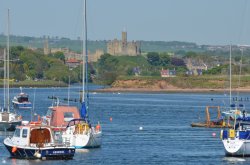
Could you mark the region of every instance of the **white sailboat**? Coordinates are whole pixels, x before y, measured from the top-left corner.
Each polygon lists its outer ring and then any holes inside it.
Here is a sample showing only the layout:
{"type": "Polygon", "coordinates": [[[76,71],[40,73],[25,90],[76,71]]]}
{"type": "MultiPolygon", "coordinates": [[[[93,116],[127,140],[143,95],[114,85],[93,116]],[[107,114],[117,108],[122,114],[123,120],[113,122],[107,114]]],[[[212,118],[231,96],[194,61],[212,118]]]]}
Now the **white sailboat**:
{"type": "Polygon", "coordinates": [[[82,95],[81,108],[78,110],[76,106],[62,105],[51,106],[47,112],[47,115],[43,117],[43,123],[51,126],[54,131],[56,136],[60,139],[60,135],[63,142],[78,149],[85,148],[93,148],[100,147],[102,142],[101,137],[102,139],[102,134],[101,127],[99,123],[95,126],[91,124],[88,118],[88,80],[87,76],[88,71],[88,67],[87,60],[88,62],[87,45],[87,32],[86,9],[86,0],[84,0],[84,21],[83,26],[85,37],[83,44],[83,54],[82,58],[83,62],[83,76],[82,95]]]}
{"type": "Polygon", "coordinates": [[[226,120],[236,120],[237,118],[242,116],[242,113],[240,109],[238,109],[240,108],[234,105],[236,104],[232,104],[232,64],[231,66],[232,62],[231,61],[232,51],[231,44],[230,46],[230,54],[229,71],[229,77],[230,75],[229,82],[229,101],[230,107],[229,107],[230,109],[226,111],[222,111],[222,117],[226,120]]]}
{"type": "MultiPolygon", "coordinates": [[[[242,112],[240,111],[236,108],[235,110],[231,110],[231,114],[229,115],[234,115],[234,127],[233,129],[225,130],[221,130],[221,138],[224,146],[225,154],[228,156],[242,156],[242,157],[246,156],[250,156],[250,117],[246,115],[245,111],[242,112]],[[236,112],[239,111],[240,113],[236,112]]],[[[231,58],[231,52],[230,54],[230,60],[231,58]]],[[[230,49],[231,51],[231,46],[230,49]]],[[[231,71],[231,66],[230,69],[231,71]]],[[[230,95],[231,97],[231,92],[230,95]]],[[[231,99],[230,102],[231,104],[231,99]]]]}
{"type": "Polygon", "coordinates": [[[91,148],[100,147],[101,145],[102,131],[99,123],[94,127],[92,127],[88,119],[88,77],[87,79],[88,71],[88,60],[87,39],[87,26],[86,5],[86,0],[84,0],[84,25],[83,23],[84,29],[83,27],[85,36],[84,34],[83,51],[83,75],[82,104],[80,111],[81,118],[71,120],[68,124],[65,131],[62,136],[63,142],[69,142],[71,146],[75,146],[75,148],[91,148]]]}
{"type": "Polygon", "coordinates": [[[9,8],[8,10],[8,21],[7,44],[7,54],[5,49],[4,51],[4,106],[1,111],[0,114],[0,131],[14,131],[16,126],[19,125],[21,125],[22,120],[20,115],[15,114],[17,113],[10,112],[10,105],[9,86],[9,56],[10,52],[9,43],[9,8]]]}

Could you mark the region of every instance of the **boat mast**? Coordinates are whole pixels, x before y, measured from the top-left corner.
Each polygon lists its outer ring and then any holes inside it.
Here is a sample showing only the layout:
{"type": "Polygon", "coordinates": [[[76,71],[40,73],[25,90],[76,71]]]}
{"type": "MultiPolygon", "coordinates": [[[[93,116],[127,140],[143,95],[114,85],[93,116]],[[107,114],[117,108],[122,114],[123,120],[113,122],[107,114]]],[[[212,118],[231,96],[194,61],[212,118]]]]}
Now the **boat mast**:
{"type": "Polygon", "coordinates": [[[6,75],[7,81],[6,88],[7,86],[6,96],[7,94],[6,99],[7,99],[6,102],[7,105],[4,106],[7,106],[7,110],[9,113],[10,109],[9,94],[9,63],[10,47],[9,42],[10,28],[9,24],[10,20],[9,9],[8,10],[8,16],[7,31],[7,57],[6,61],[7,63],[6,68],[7,66],[6,71],[6,75]]]}
{"type": "Polygon", "coordinates": [[[6,80],[6,76],[7,78],[6,73],[6,49],[4,49],[4,108],[6,108],[6,103],[7,105],[6,98],[6,82],[7,84],[6,80]]]}
{"type": "Polygon", "coordinates": [[[231,89],[232,85],[231,87],[232,83],[231,85],[232,74],[231,76],[232,72],[231,63],[231,50],[232,52],[231,48],[232,49],[230,44],[230,63],[229,61],[230,65],[229,63],[230,69],[229,67],[230,81],[230,110],[231,108],[231,98],[232,94],[231,89]]]}
{"type": "Polygon", "coordinates": [[[86,0],[84,0],[84,4],[83,21],[83,52],[82,50],[83,54],[82,57],[83,61],[83,65],[82,78],[82,84],[83,82],[82,89],[82,103],[86,102],[85,103],[86,107],[86,116],[88,116],[88,87],[87,89],[88,83],[88,77],[87,79],[88,71],[88,65],[87,67],[88,58],[87,41],[87,10],[86,6],[87,4],[86,0]]]}

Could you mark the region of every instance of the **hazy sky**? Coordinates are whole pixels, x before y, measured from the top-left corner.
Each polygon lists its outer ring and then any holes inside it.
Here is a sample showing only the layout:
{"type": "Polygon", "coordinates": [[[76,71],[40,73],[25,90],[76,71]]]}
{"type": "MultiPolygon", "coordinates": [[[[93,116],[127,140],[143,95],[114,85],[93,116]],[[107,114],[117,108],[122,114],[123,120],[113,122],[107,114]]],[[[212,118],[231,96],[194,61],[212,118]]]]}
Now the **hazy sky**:
{"type": "MultiPolygon", "coordinates": [[[[183,41],[194,42],[198,44],[246,44],[250,45],[250,2],[247,0],[88,0],[88,39],[93,40],[108,40],[116,38],[121,39],[121,31],[125,29],[128,33],[128,40],[169,41],[183,41]]],[[[6,32],[7,9],[10,8],[11,24],[11,34],[26,36],[37,36],[39,37],[44,35],[64,37],[75,39],[81,35],[83,4],[83,0],[0,0],[0,32],[6,32]]]]}

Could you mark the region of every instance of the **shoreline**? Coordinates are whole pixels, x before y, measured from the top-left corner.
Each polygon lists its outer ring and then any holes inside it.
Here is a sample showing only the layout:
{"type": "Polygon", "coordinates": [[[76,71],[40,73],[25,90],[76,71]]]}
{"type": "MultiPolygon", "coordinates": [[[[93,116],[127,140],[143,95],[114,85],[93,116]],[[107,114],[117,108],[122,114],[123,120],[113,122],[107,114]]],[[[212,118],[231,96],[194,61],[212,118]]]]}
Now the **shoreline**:
{"type": "MultiPolygon", "coordinates": [[[[94,91],[99,92],[129,92],[154,93],[218,93],[229,92],[229,89],[219,89],[205,88],[207,89],[201,88],[182,88],[184,89],[178,88],[170,88],[166,89],[150,88],[114,88],[110,87],[112,88],[106,88],[94,90],[94,91]]],[[[234,92],[247,93],[249,92],[250,94],[250,88],[242,88],[238,89],[233,89],[230,91],[234,92]]]]}

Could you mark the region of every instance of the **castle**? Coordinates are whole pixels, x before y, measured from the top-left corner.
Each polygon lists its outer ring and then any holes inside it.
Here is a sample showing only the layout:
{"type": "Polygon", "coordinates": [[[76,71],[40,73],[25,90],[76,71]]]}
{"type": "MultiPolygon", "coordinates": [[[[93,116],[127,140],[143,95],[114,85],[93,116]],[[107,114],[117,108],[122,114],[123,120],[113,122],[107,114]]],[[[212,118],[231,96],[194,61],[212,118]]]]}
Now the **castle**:
{"type": "Polygon", "coordinates": [[[119,40],[115,39],[109,42],[108,41],[107,48],[107,53],[111,54],[112,55],[125,55],[134,56],[139,55],[141,54],[141,50],[140,43],[137,41],[127,42],[127,32],[122,31],[122,40],[119,40]]]}

